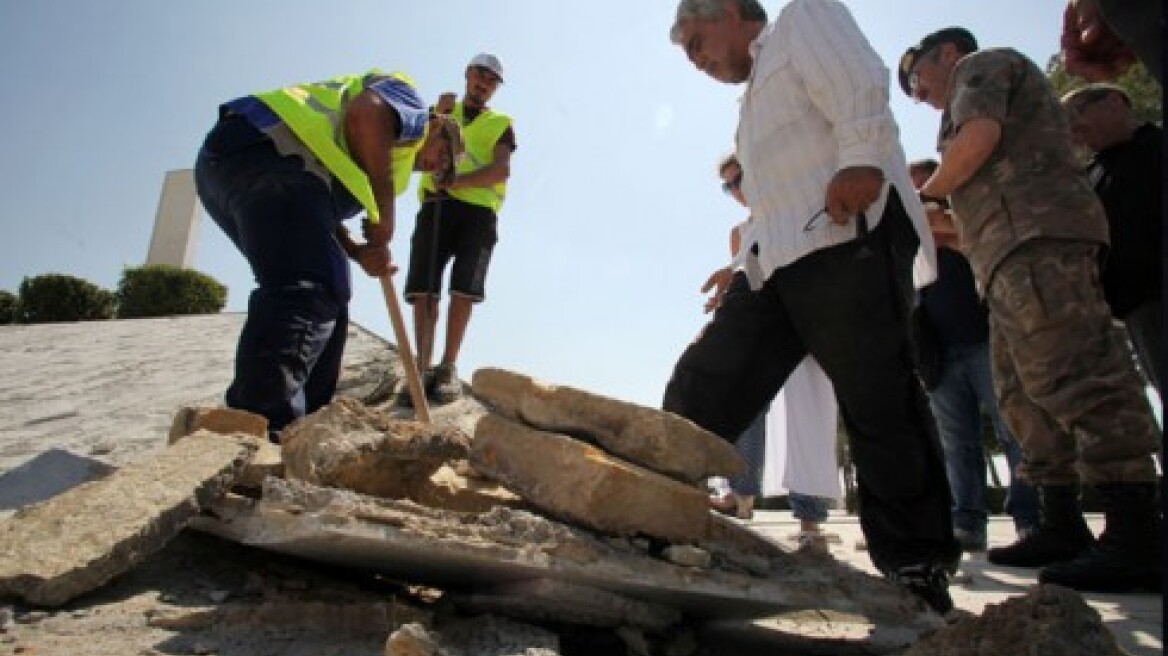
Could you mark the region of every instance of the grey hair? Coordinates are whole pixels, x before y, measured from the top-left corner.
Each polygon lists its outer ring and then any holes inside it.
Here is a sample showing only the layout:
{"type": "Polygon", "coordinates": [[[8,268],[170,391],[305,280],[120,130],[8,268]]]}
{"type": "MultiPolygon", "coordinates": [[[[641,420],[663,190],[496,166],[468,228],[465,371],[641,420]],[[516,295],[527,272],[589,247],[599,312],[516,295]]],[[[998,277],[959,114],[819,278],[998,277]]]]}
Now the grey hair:
{"type": "Polygon", "coordinates": [[[737,5],[741,16],[745,20],[767,22],[767,14],[765,9],[758,0],[681,0],[678,6],[676,18],[670,32],[670,40],[677,45],[681,45],[681,32],[682,24],[690,20],[716,20],[725,17],[727,2],[737,5]]]}

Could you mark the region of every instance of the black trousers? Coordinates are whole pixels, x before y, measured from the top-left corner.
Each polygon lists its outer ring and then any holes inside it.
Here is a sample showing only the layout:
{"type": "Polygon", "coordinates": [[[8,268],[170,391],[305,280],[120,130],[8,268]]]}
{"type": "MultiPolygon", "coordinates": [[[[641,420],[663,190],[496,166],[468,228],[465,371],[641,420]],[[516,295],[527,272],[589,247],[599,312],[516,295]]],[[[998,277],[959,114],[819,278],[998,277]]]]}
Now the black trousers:
{"type": "Polygon", "coordinates": [[[954,565],[961,552],[952,534],[950,493],[935,423],[915,371],[910,344],[909,311],[912,299],[911,266],[919,241],[904,208],[893,190],[878,228],[849,242],[814,252],[775,272],[757,293],[739,288],[729,293],[709,324],[681,356],[666,389],[662,406],[733,442],[781,388],[792,371],[808,352],[816,358],[834,385],[857,473],[861,524],[874,565],[884,573],[919,563],[954,565]]]}

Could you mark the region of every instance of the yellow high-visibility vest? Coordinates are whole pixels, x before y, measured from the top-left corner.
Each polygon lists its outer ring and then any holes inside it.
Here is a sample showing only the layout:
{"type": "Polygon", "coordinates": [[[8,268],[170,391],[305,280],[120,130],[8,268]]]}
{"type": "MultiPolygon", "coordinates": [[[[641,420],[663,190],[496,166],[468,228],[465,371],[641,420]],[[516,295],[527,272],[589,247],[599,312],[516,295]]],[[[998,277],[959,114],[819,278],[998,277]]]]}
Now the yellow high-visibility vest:
{"type": "MultiPolygon", "coordinates": [[[[385,75],[379,70],[374,69],[365,74],[340,76],[323,82],[305,83],[254,95],[276,113],[339,182],[340,181],[364,208],[371,222],[378,223],[380,216],[368,176],[352,158],[344,138],[342,116],[345,105],[363,91],[370,82],[385,75]]],[[[424,137],[395,145],[391,151],[391,165],[395,195],[401,195],[407,189],[417,153],[424,141],[424,137]]],[[[397,79],[416,89],[414,81],[403,73],[394,73],[389,76],[397,79]]]]}
{"type": "MultiPolygon", "coordinates": [[[[456,167],[456,173],[461,174],[480,169],[494,162],[494,147],[513,121],[509,116],[486,108],[469,123],[467,123],[462,102],[457,102],[452,116],[461,127],[465,146],[465,153],[456,167]]],[[[471,204],[489,208],[498,213],[503,204],[506,194],[506,182],[501,182],[485,187],[452,189],[447,191],[450,196],[471,204]]],[[[419,186],[419,196],[421,200],[427,192],[434,193],[437,189],[430,174],[423,174],[419,186]]]]}

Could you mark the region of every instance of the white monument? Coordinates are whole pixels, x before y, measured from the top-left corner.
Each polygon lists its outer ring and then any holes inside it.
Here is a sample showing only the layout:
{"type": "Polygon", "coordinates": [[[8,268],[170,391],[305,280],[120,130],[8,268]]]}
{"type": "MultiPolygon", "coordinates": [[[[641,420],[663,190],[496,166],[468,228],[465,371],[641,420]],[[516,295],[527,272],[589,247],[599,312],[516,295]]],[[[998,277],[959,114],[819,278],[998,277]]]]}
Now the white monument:
{"type": "Polygon", "coordinates": [[[193,264],[200,220],[200,206],[195,190],[193,170],[189,169],[169,170],[165,177],[146,262],[147,265],[169,265],[182,268],[191,268],[193,264]]]}

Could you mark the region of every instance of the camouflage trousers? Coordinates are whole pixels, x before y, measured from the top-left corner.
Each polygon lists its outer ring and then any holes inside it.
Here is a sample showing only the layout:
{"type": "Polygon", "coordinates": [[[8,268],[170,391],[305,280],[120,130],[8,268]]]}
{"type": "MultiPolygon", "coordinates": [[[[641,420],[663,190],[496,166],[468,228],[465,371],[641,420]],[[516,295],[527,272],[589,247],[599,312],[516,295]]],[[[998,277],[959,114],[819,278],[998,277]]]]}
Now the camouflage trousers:
{"type": "Polygon", "coordinates": [[[1025,460],[1018,473],[1033,484],[1058,484],[1156,481],[1153,454],[1160,446],[1159,431],[1131,354],[1114,336],[1110,309],[1103,298],[1098,269],[1099,245],[1080,241],[1041,239],[1029,241],[1001,262],[985,293],[990,312],[992,361],[995,389],[1003,416],[1023,447],[1025,460]]]}

